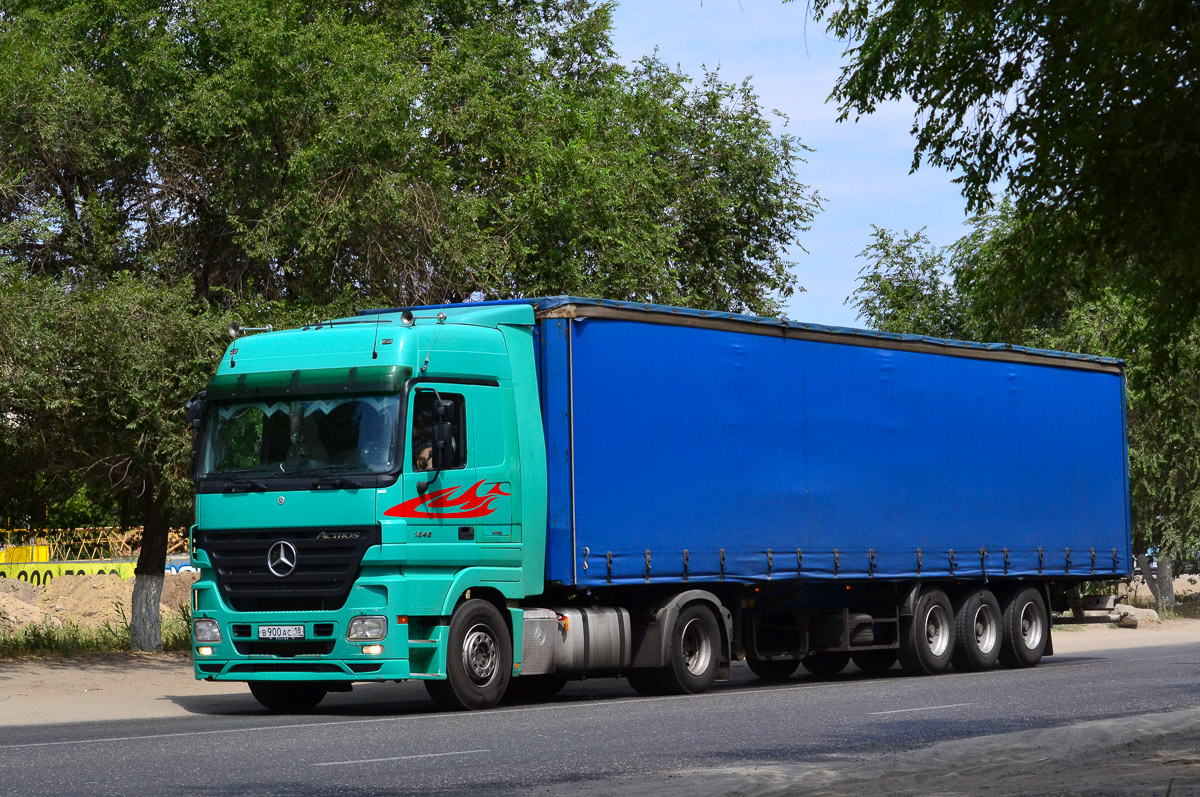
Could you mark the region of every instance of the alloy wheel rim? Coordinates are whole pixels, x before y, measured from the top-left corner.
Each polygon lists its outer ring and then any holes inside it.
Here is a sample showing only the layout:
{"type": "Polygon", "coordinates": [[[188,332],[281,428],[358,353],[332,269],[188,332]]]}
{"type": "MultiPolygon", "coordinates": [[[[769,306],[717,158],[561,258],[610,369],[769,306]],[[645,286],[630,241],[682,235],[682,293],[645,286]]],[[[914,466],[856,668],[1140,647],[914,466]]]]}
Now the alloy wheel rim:
{"type": "Polygon", "coordinates": [[[936,657],[940,657],[945,654],[949,646],[949,626],[948,617],[943,606],[937,605],[932,605],[927,612],[925,619],[925,631],[927,646],[931,654],[936,657]]]}
{"type": "Polygon", "coordinates": [[[685,667],[691,675],[698,676],[707,671],[713,655],[712,644],[706,625],[700,618],[693,618],[684,627],[681,637],[681,646],[685,667]]]}
{"type": "Polygon", "coordinates": [[[974,629],[976,646],[978,650],[984,653],[989,653],[996,648],[999,638],[999,631],[997,619],[989,606],[981,605],[976,611],[974,621],[974,629]]]}
{"type": "Polygon", "coordinates": [[[1022,639],[1027,649],[1034,650],[1040,645],[1043,635],[1043,631],[1041,615],[1036,606],[1033,602],[1026,602],[1022,609],[1020,617],[1022,639]]]}
{"type": "Polygon", "coordinates": [[[486,625],[477,624],[468,631],[464,639],[462,654],[464,669],[473,683],[482,686],[490,682],[496,674],[498,655],[495,639],[486,625]]]}

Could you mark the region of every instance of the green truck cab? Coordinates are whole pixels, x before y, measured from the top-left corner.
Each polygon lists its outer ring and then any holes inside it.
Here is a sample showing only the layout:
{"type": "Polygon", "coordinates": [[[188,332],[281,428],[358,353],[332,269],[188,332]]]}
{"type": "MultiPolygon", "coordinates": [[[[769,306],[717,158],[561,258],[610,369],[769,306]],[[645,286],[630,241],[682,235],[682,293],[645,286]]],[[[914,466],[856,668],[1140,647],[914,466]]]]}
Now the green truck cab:
{"type": "Polygon", "coordinates": [[[447,679],[448,619],[465,596],[472,596],[493,623],[500,607],[505,627],[477,639],[479,667],[500,686],[508,674],[488,671],[501,659],[519,667],[520,650],[501,657],[495,646],[520,647],[522,614],[517,601],[543,590],[546,489],[544,442],[537,398],[530,305],[509,305],[359,317],[236,339],[227,351],[196,415],[196,523],[192,531],[193,562],[202,573],[193,590],[196,677],[248,682],[259,700],[272,708],[299,708],[357,680],[447,679]]]}

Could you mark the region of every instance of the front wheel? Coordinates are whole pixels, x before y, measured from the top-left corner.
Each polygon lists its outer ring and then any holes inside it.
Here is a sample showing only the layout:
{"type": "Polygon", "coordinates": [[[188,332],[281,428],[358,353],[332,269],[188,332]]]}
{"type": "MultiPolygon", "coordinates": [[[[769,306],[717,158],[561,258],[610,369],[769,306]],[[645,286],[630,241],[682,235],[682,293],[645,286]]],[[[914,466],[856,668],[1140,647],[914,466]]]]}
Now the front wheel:
{"type": "Polygon", "coordinates": [[[509,682],[512,666],[512,646],[507,627],[499,611],[490,603],[477,599],[466,601],[456,609],[450,621],[446,663],[447,677],[445,681],[425,681],[427,691],[439,706],[453,710],[477,710],[494,707],[503,696],[509,682]]]}
{"type": "Polygon", "coordinates": [[[1007,667],[1014,668],[1033,667],[1039,663],[1044,653],[1049,633],[1049,621],[1044,601],[1039,590],[1032,586],[1026,586],[1017,590],[1005,604],[1002,621],[1003,640],[999,654],[1000,661],[1007,667]]]}
{"type": "Polygon", "coordinates": [[[938,588],[929,588],[922,593],[916,603],[912,617],[901,619],[899,658],[903,670],[910,675],[930,675],[942,673],[948,668],[954,648],[954,615],[950,601],[944,591],[938,588]]]}
{"type": "Polygon", "coordinates": [[[667,694],[693,694],[705,692],[715,681],[720,648],[720,636],[715,615],[708,607],[700,604],[694,604],[683,609],[678,616],[671,634],[667,665],[658,671],[657,678],[662,691],[667,694]]]}
{"type": "Polygon", "coordinates": [[[248,683],[251,693],[260,704],[271,711],[279,713],[304,713],[315,707],[327,695],[327,687],[319,682],[281,682],[253,681],[248,683]]]}

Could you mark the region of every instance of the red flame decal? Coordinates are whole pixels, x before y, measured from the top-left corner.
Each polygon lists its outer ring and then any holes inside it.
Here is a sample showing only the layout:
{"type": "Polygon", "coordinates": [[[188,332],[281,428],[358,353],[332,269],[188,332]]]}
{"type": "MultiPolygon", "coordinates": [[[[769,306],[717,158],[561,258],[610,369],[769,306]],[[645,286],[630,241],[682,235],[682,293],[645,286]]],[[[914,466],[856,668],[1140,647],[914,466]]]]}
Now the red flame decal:
{"type": "Polygon", "coordinates": [[[469,487],[465,488],[461,496],[454,498],[450,496],[459,489],[454,487],[436,491],[417,497],[386,510],[384,514],[390,517],[440,519],[451,519],[483,517],[494,513],[493,503],[500,497],[511,495],[502,490],[499,483],[495,484],[487,494],[479,495],[479,488],[484,484],[482,480],[469,487]],[[459,510],[448,512],[428,510],[448,510],[459,510]]]}

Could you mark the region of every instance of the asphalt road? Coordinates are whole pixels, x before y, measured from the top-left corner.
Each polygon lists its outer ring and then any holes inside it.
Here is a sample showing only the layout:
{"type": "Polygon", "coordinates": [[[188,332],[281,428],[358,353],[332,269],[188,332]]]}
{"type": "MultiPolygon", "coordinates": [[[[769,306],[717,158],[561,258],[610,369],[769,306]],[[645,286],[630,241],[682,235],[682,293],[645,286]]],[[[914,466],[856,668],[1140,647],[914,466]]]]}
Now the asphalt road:
{"type": "Polygon", "coordinates": [[[285,717],[266,714],[249,695],[176,698],[193,715],[186,718],[0,728],[0,795],[241,795],[558,794],[601,788],[611,779],[627,794],[695,768],[820,761],[922,748],[936,742],[1024,730],[1060,727],[1085,721],[1200,707],[1200,643],[1055,656],[1033,670],[909,678],[897,671],[871,680],[849,670],[833,681],[820,682],[801,675],[780,686],[764,686],[742,665],[734,665],[732,681],[698,697],[640,698],[622,680],[598,679],[570,685],[551,702],[466,714],[437,712],[418,683],[358,686],[352,694],[333,694],[311,716],[285,717]]]}

